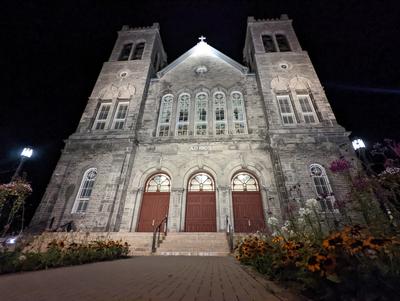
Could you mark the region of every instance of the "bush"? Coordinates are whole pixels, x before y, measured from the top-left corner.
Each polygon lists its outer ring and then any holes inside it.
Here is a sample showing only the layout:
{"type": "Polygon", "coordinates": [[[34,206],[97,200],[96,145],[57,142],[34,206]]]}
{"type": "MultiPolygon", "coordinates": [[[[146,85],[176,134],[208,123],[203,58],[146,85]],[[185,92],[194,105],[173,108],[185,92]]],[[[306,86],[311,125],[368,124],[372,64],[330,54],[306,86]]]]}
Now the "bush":
{"type": "Polygon", "coordinates": [[[67,245],[63,240],[59,241],[53,240],[48,245],[46,251],[41,253],[32,251],[24,252],[19,248],[14,251],[4,250],[0,252],[0,274],[22,271],[30,271],[72,265],[76,265],[93,262],[126,258],[129,252],[129,246],[126,242],[109,240],[107,241],[96,241],[88,243],[76,243],[72,242],[67,245]]]}

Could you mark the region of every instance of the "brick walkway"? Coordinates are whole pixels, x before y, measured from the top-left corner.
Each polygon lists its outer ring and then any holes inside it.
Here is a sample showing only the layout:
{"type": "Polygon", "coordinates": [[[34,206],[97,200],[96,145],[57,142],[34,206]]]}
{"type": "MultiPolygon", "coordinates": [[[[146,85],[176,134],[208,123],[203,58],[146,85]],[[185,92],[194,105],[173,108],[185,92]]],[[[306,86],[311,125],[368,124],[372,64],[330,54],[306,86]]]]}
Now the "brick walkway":
{"type": "Polygon", "coordinates": [[[176,301],[183,300],[205,300],[216,301],[223,300],[232,301],[281,300],[267,291],[263,284],[252,277],[246,272],[230,257],[176,257],[151,256],[147,257],[135,257],[130,259],[90,264],[79,266],[53,269],[45,271],[30,272],[0,276],[0,300],[32,300],[36,301],[49,300],[61,301],[96,300],[117,300],[136,301],[149,300],[153,301],[166,300],[176,301]]]}

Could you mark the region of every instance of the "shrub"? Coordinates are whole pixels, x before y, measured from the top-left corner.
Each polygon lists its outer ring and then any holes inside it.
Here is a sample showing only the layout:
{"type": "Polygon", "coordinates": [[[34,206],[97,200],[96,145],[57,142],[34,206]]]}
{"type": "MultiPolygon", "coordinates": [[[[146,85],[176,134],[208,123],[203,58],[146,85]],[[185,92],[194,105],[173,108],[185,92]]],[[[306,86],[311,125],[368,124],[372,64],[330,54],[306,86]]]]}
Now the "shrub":
{"type": "Polygon", "coordinates": [[[92,262],[117,259],[127,257],[129,250],[129,246],[126,242],[109,240],[107,241],[96,241],[88,243],[76,243],[74,242],[67,244],[62,240],[54,240],[49,243],[45,252],[23,252],[20,248],[14,251],[4,250],[0,252],[0,274],[5,273],[37,270],[65,266],[82,264],[92,262]]]}

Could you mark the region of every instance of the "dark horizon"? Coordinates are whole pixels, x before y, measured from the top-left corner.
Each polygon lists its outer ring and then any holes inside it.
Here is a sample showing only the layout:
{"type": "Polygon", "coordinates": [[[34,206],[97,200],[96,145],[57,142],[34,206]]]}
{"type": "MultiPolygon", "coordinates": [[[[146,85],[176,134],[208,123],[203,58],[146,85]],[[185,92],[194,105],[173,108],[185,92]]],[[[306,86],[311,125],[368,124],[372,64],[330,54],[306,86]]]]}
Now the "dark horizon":
{"type": "Polygon", "coordinates": [[[210,45],[242,64],[247,17],[253,15],[256,19],[277,18],[282,14],[289,14],[303,50],[308,51],[338,121],[343,126],[355,136],[363,138],[369,147],[385,138],[400,140],[400,61],[398,57],[398,38],[400,34],[400,6],[393,1],[378,2],[372,1],[338,1],[326,5],[318,1],[304,1],[300,4],[289,1],[152,1],[140,2],[122,1],[108,5],[101,5],[94,1],[66,2],[26,1],[19,3],[9,1],[3,5],[3,26],[5,33],[3,63],[5,67],[6,85],[6,94],[2,102],[0,129],[2,145],[0,149],[0,180],[4,183],[9,181],[19,161],[19,153],[24,146],[31,145],[35,151],[34,156],[23,166],[28,179],[32,183],[34,191],[28,202],[28,220],[41,198],[63,148],[63,140],[74,132],[103,63],[108,59],[117,36],[116,32],[126,23],[134,27],[150,26],[155,22],[159,23],[161,36],[170,63],[197,43],[199,36],[204,35],[210,45]]]}

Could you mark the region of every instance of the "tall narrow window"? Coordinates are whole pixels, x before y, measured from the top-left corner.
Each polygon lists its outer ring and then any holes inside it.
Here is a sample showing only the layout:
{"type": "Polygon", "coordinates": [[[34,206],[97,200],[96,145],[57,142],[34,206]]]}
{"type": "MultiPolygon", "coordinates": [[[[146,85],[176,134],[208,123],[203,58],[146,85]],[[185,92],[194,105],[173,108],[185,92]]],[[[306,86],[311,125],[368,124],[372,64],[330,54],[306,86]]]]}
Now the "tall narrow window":
{"type": "Polygon", "coordinates": [[[118,60],[120,61],[124,61],[129,60],[129,58],[132,48],[133,44],[131,43],[127,44],[125,44],[122,49],[118,60]]]}
{"type": "Polygon", "coordinates": [[[293,109],[289,95],[278,95],[277,98],[282,119],[284,125],[285,124],[294,124],[295,122],[295,117],[293,109]]]}
{"type": "Polygon", "coordinates": [[[111,106],[111,103],[101,103],[100,107],[99,108],[97,116],[93,126],[93,129],[97,130],[101,130],[106,128],[109,118],[111,106]]]}
{"type": "Polygon", "coordinates": [[[113,129],[123,129],[125,122],[127,114],[128,107],[128,103],[126,102],[120,102],[118,104],[114,119],[113,124],[113,129]]]}
{"type": "Polygon", "coordinates": [[[168,95],[164,95],[161,101],[161,105],[159,117],[159,121],[158,136],[168,136],[169,134],[170,124],[170,120],[172,111],[172,107],[173,97],[171,94],[166,94],[168,95]]]}
{"type": "Polygon", "coordinates": [[[224,93],[220,92],[216,92],[214,95],[214,99],[215,129],[215,134],[218,135],[222,135],[226,134],[227,127],[226,124],[226,98],[224,93]]]}
{"type": "Polygon", "coordinates": [[[307,95],[298,95],[298,98],[302,112],[303,118],[305,123],[316,123],[316,118],[315,113],[313,109],[310,97],[307,95]]]}
{"type": "Polygon", "coordinates": [[[276,52],[276,48],[272,37],[271,35],[262,35],[262,41],[264,46],[265,52],[276,52]]]}
{"type": "Polygon", "coordinates": [[[177,136],[184,136],[188,135],[189,118],[190,96],[190,95],[186,93],[179,95],[178,104],[177,115],[176,132],[177,136]]]}
{"type": "Polygon", "coordinates": [[[92,194],[93,186],[97,176],[97,172],[96,168],[90,168],[85,172],[83,177],[81,183],[75,202],[72,209],[72,213],[82,213],[86,212],[86,211],[91,194],[92,194]]]}
{"type": "Polygon", "coordinates": [[[195,134],[198,135],[207,135],[207,119],[208,101],[208,97],[206,93],[202,92],[196,95],[196,107],[195,114],[196,112],[195,119],[195,134]]]}
{"type": "Polygon", "coordinates": [[[131,59],[134,60],[140,60],[142,59],[143,51],[144,53],[145,44],[146,43],[142,42],[138,44],[137,44],[135,48],[131,59]]]}
{"type": "Polygon", "coordinates": [[[285,35],[281,34],[276,34],[275,36],[278,46],[280,52],[286,52],[291,51],[288,41],[285,35]]]}
{"type": "Polygon", "coordinates": [[[244,105],[243,97],[241,93],[236,91],[231,93],[232,111],[233,126],[234,134],[242,134],[246,132],[246,121],[244,105]]]}
{"type": "Polygon", "coordinates": [[[332,189],[329,182],[325,169],[321,165],[317,164],[311,164],[310,167],[310,173],[312,178],[315,191],[320,201],[321,209],[324,211],[335,211],[334,204],[334,198],[332,195],[332,189]]]}

